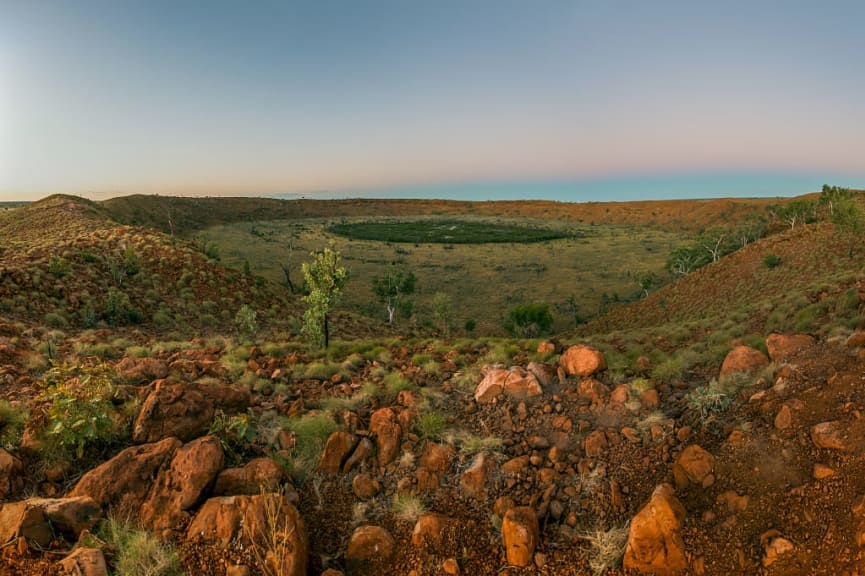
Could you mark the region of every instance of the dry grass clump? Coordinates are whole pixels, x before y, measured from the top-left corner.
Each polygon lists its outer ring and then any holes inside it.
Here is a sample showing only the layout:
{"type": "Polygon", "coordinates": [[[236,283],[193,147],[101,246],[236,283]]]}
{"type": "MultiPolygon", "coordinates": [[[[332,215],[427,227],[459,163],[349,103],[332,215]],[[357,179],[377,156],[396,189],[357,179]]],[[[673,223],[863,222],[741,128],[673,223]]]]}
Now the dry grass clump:
{"type": "Polygon", "coordinates": [[[628,535],[628,524],[606,530],[599,528],[582,536],[582,538],[590,543],[592,549],[589,562],[589,566],[595,576],[599,576],[609,569],[614,568],[619,564],[624,553],[628,535]]]}

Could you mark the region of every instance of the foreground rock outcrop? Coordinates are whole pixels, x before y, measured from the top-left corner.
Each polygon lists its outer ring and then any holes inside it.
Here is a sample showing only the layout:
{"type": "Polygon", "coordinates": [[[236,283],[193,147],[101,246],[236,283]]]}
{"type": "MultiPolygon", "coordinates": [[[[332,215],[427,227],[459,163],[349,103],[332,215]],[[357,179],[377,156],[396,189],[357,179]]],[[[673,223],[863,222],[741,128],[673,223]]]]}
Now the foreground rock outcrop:
{"type": "Polygon", "coordinates": [[[681,535],[682,525],[686,512],[682,504],[675,496],[672,486],[662,483],[654,491],[650,499],[631,521],[623,562],[624,568],[661,576],[676,575],[686,568],[687,563],[683,540],[681,535]]]}

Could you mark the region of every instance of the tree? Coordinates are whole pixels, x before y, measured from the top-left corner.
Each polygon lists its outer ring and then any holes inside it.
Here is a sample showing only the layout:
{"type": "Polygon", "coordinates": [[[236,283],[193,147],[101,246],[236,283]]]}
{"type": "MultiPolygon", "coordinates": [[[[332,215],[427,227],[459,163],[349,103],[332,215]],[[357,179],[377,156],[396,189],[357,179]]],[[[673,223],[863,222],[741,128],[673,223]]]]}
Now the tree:
{"type": "Polygon", "coordinates": [[[865,226],[865,213],[859,203],[851,196],[835,199],[831,219],[837,231],[848,237],[848,257],[852,258],[856,238],[861,235],[865,226]]]}
{"type": "Polygon", "coordinates": [[[382,276],[373,276],[372,281],[372,289],[379,302],[385,305],[388,317],[388,323],[392,325],[396,310],[401,307],[403,297],[413,294],[415,289],[416,277],[412,272],[401,269],[392,264],[388,268],[382,276]]]}
{"type": "Polygon", "coordinates": [[[830,219],[834,216],[836,206],[841,202],[852,197],[852,193],[850,189],[836,186],[830,186],[824,183],[818,202],[818,206],[828,208],[830,219]]]}
{"type": "Polygon", "coordinates": [[[504,327],[512,336],[526,338],[547,334],[552,327],[553,319],[552,315],[547,304],[518,304],[510,310],[504,322],[504,327]]]}
{"type": "Polygon", "coordinates": [[[575,328],[585,321],[580,313],[580,307],[574,295],[572,294],[564,301],[555,305],[558,312],[563,312],[573,319],[575,328]]]}
{"type": "Polygon", "coordinates": [[[439,291],[434,294],[433,301],[433,312],[440,331],[446,336],[449,335],[452,318],[452,302],[450,296],[443,292],[439,291]]]}
{"type": "Polygon", "coordinates": [[[311,253],[312,261],[303,263],[301,268],[310,293],[302,298],[309,305],[304,314],[303,332],[316,344],[327,348],[329,344],[329,315],[332,308],[339,300],[343,289],[348,280],[349,274],[348,270],[341,266],[341,255],[329,247],[325,247],[323,251],[311,253]]]}
{"type": "Polygon", "coordinates": [[[816,209],[816,204],[811,201],[799,199],[789,202],[778,210],[778,216],[793,230],[797,224],[803,224],[813,220],[816,209]]]}
{"type": "Polygon", "coordinates": [[[709,254],[698,247],[680,247],[673,251],[667,260],[666,267],[673,275],[684,276],[701,267],[709,262],[709,254]]]}
{"type": "Polygon", "coordinates": [[[637,275],[637,280],[644,298],[648,297],[650,290],[659,284],[660,280],[654,272],[648,271],[643,271],[637,275]]]}

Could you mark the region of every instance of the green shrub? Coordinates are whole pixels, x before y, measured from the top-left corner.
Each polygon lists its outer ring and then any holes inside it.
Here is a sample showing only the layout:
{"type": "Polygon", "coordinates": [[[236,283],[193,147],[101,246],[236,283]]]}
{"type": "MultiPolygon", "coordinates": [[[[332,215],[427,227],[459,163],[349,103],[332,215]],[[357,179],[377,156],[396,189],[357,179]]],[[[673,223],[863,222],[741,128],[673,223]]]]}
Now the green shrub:
{"type": "Polygon", "coordinates": [[[130,523],[122,521],[114,516],[110,516],[100,524],[97,534],[115,556],[113,573],[117,576],[182,576],[183,572],[178,555],[168,542],[162,541],[150,532],[133,528],[130,523]]]}
{"type": "Polygon", "coordinates": [[[257,318],[257,312],[245,303],[240,308],[236,314],[234,320],[237,327],[240,333],[250,337],[254,336],[258,329],[257,318]]]}
{"type": "Polygon", "coordinates": [[[653,368],[651,374],[654,381],[664,384],[669,384],[680,379],[686,370],[685,362],[681,357],[677,356],[665,360],[653,368]]]}
{"type": "Polygon", "coordinates": [[[113,372],[109,364],[89,365],[55,365],[44,375],[43,382],[45,388],[40,396],[40,402],[46,405],[45,413],[46,419],[44,433],[49,449],[58,448],[64,451],[74,449],[76,456],[81,459],[86,446],[92,443],[111,440],[117,433],[118,427],[115,421],[116,414],[111,399],[114,393],[113,372]]]}
{"type": "Polygon", "coordinates": [[[770,269],[776,268],[778,266],[782,263],[782,258],[776,254],[772,253],[765,257],[763,262],[766,267],[770,269]]]}
{"type": "Polygon", "coordinates": [[[63,258],[53,254],[49,259],[48,267],[48,271],[57,278],[61,278],[69,274],[71,269],[69,263],[63,258]]]}
{"type": "Polygon", "coordinates": [[[241,456],[257,438],[257,420],[254,412],[250,408],[247,412],[228,416],[221,410],[216,411],[208,433],[217,436],[230,462],[236,464],[240,462],[241,456]]]}
{"type": "Polygon", "coordinates": [[[553,318],[551,313],[547,304],[520,304],[513,307],[509,312],[503,323],[504,327],[512,336],[522,338],[531,338],[542,335],[548,334],[552,326],[553,318]]]}
{"type": "Polygon", "coordinates": [[[325,444],[330,434],[338,430],[337,424],[325,413],[309,413],[301,417],[289,418],[284,427],[295,435],[295,445],[292,451],[290,465],[291,474],[298,483],[302,483],[319,462],[325,444]]]}
{"type": "Polygon", "coordinates": [[[125,250],[123,264],[126,275],[132,277],[138,274],[141,269],[141,259],[134,247],[128,246],[125,250]]]}
{"type": "Polygon", "coordinates": [[[433,411],[423,413],[415,420],[414,429],[419,436],[432,439],[439,438],[444,431],[447,424],[447,419],[443,414],[433,411]]]}

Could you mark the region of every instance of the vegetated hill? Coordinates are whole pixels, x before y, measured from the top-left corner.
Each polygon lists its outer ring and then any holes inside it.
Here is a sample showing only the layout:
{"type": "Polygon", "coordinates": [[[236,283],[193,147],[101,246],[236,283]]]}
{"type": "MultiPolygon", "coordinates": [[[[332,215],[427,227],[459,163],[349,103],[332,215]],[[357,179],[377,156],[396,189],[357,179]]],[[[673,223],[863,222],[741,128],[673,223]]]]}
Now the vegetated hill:
{"type": "MultiPolygon", "coordinates": [[[[237,311],[245,304],[256,312],[260,327],[297,332],[303,305],[281,286],[228,269],[209,259],[192,244],[149,228],[121,225],[111,220],[98,204],[76,197],[56,195],[24,207],[0,213],[0,310],[12,318],[45,324],[54,328],[93,328],[99,326],[141,325],[156,330],[232,330],[237,311]]],[[[380,333],[381,325],[375,321],[341,314],[335,325],[337,337],[349,337],[380,333]]]]}
{"type": "Polygon", "coordinates": [[[865,291],[865,273],[862,268],[865,255],[860,239],[855,241],[852,258],[849,253],[851,238],[827,221],[797,227],[752,243],[663,287],[642,300],[616,309],[579,329],[581,334],[604,333],[616,330],[637,330],[670,323],[686,324],[690,322],[709,321],[737,316],[752,330],[762,332],[792,330],[814,332],[827,320],[839,318],[851,328],[862,321],[858,307],[858,291],[865,291]]]}
{"type": "Polygon", "coordinates": [[[367,199],[327,200],[282,200],[267,198],[200,198],[134,195],[102,201],[101,205],[119,222],[156,228],[164,232],[190,236],[196,232],[217,225],[235,222],[326,217],[371,216],[466,215],[564,220],[573,222],[662,226],[674,226],[687,230],[696,230],[721,223],[732,225],[755,213],[762,214],[771,205],[784,204],[792,199],[728,199],[570,203],[547,201],[501,201],[469,202],[438,200],[367,199]]]}

